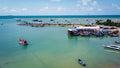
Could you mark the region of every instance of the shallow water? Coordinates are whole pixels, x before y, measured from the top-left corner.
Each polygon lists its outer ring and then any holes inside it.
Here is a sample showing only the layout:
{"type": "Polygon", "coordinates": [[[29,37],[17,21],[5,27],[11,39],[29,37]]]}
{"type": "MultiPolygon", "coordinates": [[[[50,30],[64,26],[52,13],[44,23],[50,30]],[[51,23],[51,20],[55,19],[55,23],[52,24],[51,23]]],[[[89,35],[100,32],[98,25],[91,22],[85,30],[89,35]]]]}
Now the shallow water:
{"type": "Polygon", "coordinates": [[[0,64],[0,68],[83,68],[85,67],[83,67],[77,62],[78,58],[81,58],[87,65],[85,68],[119,68],[120,66],[120,60],[119,62],[120,56],[120,51],[116,51],[108,49],[106,49],[102,46],[105,44],[115,44],[114,41],[119,39],[120,37],[111,37],[107,36],[103,37],[85,37],[77,36],[73,37],[69,36],[68,37],[67,30],[69,27],[38,27],[40,28],[25,26],[18,26],[16,21],[13,19],[2,19],[0,20],[3,24],[4,25],[0,25],[0,64]],[[26,47],[22,46],[18,44],[18,40],[21,38],[25,39],[28,41],[29,45],[26,47]]]}

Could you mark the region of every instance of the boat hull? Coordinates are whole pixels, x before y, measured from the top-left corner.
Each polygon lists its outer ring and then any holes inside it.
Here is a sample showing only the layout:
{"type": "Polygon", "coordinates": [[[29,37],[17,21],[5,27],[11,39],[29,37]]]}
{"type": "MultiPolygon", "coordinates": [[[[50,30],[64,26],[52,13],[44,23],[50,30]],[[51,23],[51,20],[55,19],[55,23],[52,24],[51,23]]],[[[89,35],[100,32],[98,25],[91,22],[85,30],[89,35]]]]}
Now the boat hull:
{"type": "Polygon", "coordinates": [[[18,43],[21,45],[27,46],[29,44],[27,43],[18,43]]]}
{"type": "Polygon", "coordinates": [[[105,48],[107,48],[115,50],[120,50],[120,46],[114,45],[108,45],[110,46],[105,46],[105,48]]]}
{"type": "Polygon", "coordinates": [[[86,64],[84,63],[85,62],[80,59],[78,59],[78,63],[83,66],[86,66],[86,64]]]}

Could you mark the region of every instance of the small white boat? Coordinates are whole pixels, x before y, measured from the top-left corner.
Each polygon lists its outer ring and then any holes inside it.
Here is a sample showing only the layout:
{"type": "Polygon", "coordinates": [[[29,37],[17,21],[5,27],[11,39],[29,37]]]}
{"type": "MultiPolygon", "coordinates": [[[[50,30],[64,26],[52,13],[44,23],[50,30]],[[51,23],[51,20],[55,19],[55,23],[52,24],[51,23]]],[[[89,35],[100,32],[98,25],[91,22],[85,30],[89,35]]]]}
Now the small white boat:
{"type": "Polygon", "coordinates": [[[108,45],[104,47],[107,48],[108,48],[116,50],[120,50],[120,46],[116,45],[108,45]]]}

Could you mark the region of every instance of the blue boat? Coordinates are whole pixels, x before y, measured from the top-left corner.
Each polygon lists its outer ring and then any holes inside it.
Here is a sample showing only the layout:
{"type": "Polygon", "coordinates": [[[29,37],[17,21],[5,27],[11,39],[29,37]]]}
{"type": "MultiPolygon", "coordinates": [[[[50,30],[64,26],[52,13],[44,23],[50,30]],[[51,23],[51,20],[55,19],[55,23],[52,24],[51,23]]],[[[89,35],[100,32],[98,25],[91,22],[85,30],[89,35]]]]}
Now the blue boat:
{"type": "Polygon", "coordinates": [[[86,66],[85,62],[80,59],[78,59],[78,63],[82,65],[82,66],[86,66]]]}

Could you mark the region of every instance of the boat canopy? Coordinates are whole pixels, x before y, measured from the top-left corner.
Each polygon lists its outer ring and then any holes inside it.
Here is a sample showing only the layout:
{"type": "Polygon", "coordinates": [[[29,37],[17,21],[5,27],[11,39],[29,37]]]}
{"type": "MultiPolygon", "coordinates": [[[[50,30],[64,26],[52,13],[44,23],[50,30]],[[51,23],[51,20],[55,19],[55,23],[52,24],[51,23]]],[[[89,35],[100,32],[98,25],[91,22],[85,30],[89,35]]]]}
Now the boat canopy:
{"type": "Polygon", "coordinates": [[[85,27],[79,26],[81,27],[76,27],[76,29],[100,29],[100,27],[99,26],[91,27],[85,27]]]}

